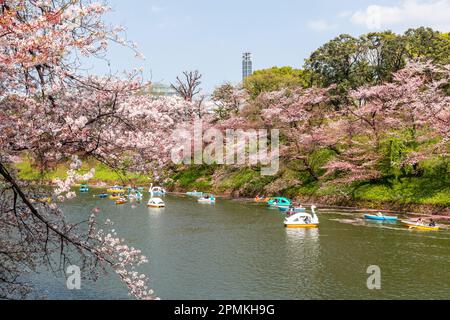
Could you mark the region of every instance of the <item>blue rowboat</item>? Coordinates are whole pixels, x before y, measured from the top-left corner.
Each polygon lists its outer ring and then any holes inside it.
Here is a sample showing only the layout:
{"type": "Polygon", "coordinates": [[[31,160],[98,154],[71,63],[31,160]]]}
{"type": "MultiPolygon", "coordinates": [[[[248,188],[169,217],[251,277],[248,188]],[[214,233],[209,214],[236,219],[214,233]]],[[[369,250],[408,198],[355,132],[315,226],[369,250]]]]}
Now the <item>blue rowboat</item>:
{"type": "Polygon", "coordinates": [[[203,192],[187,192],[186,194],[187,196],[198,197],[203,197],[203,192]]]}
{"type": "MultiPolygon", "coordinates": [[[[306,208],[301,207],[297,207],[295,208],[294,209],[294,213],[304,213],[306,212],[306,208]]],[[[290,207],[288,206],[278,206],[279,211],[284,212],[284,213],[288,212],[290,207]]]]}
{"type": "Polygon", "coordinates": [[[89,192],[89,187],[86,185],[82,185],[81,184],[80,189],[79,191],[83,193],[89,192]]]}
{"type": "Polygon", "coordinates": [[[98,197],[102,199],[108,198],[109,195],[107,194],[99,194],[98,197]]]}
{"type": "Polygon", "coordinates": [[[382,216],[366,214],[365,213],[364,218],[369,220],[384,221],[397,221],[398,219],[398,217],[394,216],[382,216]]]}

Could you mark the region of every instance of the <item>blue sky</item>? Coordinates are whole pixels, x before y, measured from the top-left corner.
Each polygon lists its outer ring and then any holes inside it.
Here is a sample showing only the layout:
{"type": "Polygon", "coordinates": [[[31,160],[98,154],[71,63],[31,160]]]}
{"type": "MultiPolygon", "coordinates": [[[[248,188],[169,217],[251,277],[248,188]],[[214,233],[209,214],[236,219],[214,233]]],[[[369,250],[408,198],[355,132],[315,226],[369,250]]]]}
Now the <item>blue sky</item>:
{"type": "MultiPolygon", "coordinates": [[[[209,92],[216,86],[228,81],[238,83],[241,79],[241,52],[248,51],[253,53],[254,69],[288,65],[296,67],[301,67],[305,58],[315,49],[325,42],[342,33],[357,35],[373,30],[388,29],[401,32],[408,28],[422,25],[429,26],[445,31],[450,31],[450,0],[313,0],[309,1],[291,0],[228,0],[224,1],[202,0],[108,0],[114,12],[107,15],[107,21],[114,25],[121,25],[125,27],[128,40],[135,41],[147,59],[143,60],[136,59],[131,51],[117,46],[112,46],[109,55],[113,72],[127,70],[143,66],[146,79],[158,82],[170,83],[184,70],[198,69],[204,76],[203,88],[209,92]]],[[[97,62],[92,67],[95,73],[104,73],[109,71],[108,65],[97,62]]]]}

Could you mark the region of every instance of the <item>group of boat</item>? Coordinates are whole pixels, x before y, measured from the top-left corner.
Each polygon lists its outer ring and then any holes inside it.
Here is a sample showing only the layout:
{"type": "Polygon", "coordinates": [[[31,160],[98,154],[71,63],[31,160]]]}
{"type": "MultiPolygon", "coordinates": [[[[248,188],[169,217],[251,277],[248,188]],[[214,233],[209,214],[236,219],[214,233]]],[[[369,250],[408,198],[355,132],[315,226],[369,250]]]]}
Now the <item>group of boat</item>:
{"type": "Polygon", "coordinates": [[[136,188],[128,187],[114,186],[107,189],[107,193],[98,195],[98,197],[104,199],[108,198],[110,200],[115,201],[116,205],[121,205],[129,202],[130,201],[134,201],[138,202],[142,201],[144,188],[136,188]]]}
{"type": "MultiPolygon", "coordinates": [[[[101,199],[108,199],[114,201],[118,205],[122,205],[131,202],[141,202],[143,199],[144,188],[136,188],[117,186],[107,188],[106,193],[99,194],[95,196],[101,199]]],[[[165,203],[161,197],[165,196],[168,192],[163,188],[152,184],[148,190],[150,198],[146,205],[150,208],[165,208],[165,203]]],[[[186,193],[189,196],[197,197],[200,204],[216,204],[216,197],[210,194],[195,191],[186,193]]],[[[86,185],[81,185],[79,190],[81,193],[85,193],[89,191],[89,187],[86,185]]]]}
{"type": "MultiPolygon", "coordinates": [[[[316,211],[317,207],[312,204],[310,214],[302,205],[295,205],[290,199],[283,197],[258,197],[253,200],[257,203],[266,203],[268,207],[275,208],[286,215],[284,222],[285,228],[318,228],[320,223],[316,211]]],[[[118,205],[122,205],[131,202],[141,202],[143,199],[144,188],[134,188],[128,187],[114,186],[107,189],[107,193],[100,194],[96,196],[102,199],[109,199],[114,201],[118,205]]],[[[147,204],[148,208],[165,208],[165,203],[161,197],[165,196],[167,192],[164,188],[151,185],[149,189],[150,198],[147,204]]],[[[439,231],[440,227],[436,225],[434,221],[426,222],[419,218],[417,221],[402,220],[401,223],[410,229],[426,231],[439,231]]],[[[203,204],[216,204],[216,197],[211,194],[194,191],[188,192],[185,195],[198,198],[198,203],[203,204]]],[[[375,214],[365,214],[363,219],[375,221],[396,223],[400,220],[397,216],[391,216],[380,213],[375,214]]],[[[79,190],[82,194],[90,191],[88,185],[82,184],[79,190]]]]}
{"type": "MultiPolygon", "coordinates": [[[[436,225],[436,223],[432,220],[429,222],[427,222],[422,219],[418,219],[417,221],[403,220],[400,221],[401,223],[410,229],[420,230],[425,231],[439,231],[440,227],[436,225]]],[[[370,220],[385,222],[398,222],[399,218],[396,216],[391,216],[385,215],[381,213],[378,213],[374,215],[372,214],[365,214],[364,217],[365,219],[370,220]]]]}
{"type": "MultiPolygon", "coordinates": [[[[301,205],[295,206],[291,200],[283,197],[276,197],[270,198],[257,196],[254,200],[257,203],[266,203],[269,207],[276,208],[280,211],[287,214],[287,216],[284,221],[285,228],[315,228],[319,227],[319,219],[316,212],[317,207],[313,205],[311,207],[311,213],[307,213],[305,208],[301,205]]],[[[433,220],[426,222],[421,219],[417,221],[402,220],[401,222],[407,227],[412,230],[433,231],[439,231],[440,229],[433,220]]],[[[393,216],[385,215],[381,213],[375,214],[365,214],[363,219],[384,222],[398,222],[398,216],[393,216]]]]}
{"type": "MultiPolygon", "coordinates": [[[[114,201],[117,205],[121,205],[125,204],[129,202],[139,202],[143,201],[145,188],[141,187],[137,188],[117,186],[118,185],[107,188],[106,193],[99,194],[95,196],[101,199],[108,199],[114,201]]],[[[161,187],[154,187],[152,184],[149,189],[150,197],[148,204],[149,207],[160,208],[166,207],[164,201],[158,197],[164,196],[166,193],[165,189],[161,187]]],[[[81,185],[79,190],[81,193],[85,193],[89,191],[88,185],[81,185]]]]}
{"type": "Polygon", "coordinates": [[[316,211],[317,207],[313,205],[311,208],[311,213],[308,213],[304,207],[300,205],[295,206],[291,200],[284,197],[279,197],[267,198],[259,196],[255,198],[255,202],[259,203],[263,203],[267,204],[270,208],[277,208],[281,212],[286,214],[286,217],[284,221],[284,226],[287,228],[318,228],[320,223],[316,211]]]}

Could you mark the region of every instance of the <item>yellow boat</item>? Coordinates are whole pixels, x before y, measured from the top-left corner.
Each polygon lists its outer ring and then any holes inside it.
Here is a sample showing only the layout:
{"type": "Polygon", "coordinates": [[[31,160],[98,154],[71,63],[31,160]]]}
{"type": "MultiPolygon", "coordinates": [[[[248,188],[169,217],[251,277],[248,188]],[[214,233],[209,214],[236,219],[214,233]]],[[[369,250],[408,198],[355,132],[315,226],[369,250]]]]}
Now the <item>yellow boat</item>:
{"type": "Polygon", "coordinates": [[[423,231],[438,231],[440,230],[439,226],[431,226],[423,224],[407,221],[402,221],[409,229],[413,229],[423,231]]]}
{"type": "Polygon", "coordinates": [[[122,197],[119,195],[111,195],[110,197],[109,195],[109,200],[118,200],[122,197]]]}
{"type": "Polygon", "coordinates": [[[253,200],[257,203],[266,203],[270,201],[270,198],[263,198],[257,197],[253,200]]]}
{"type": "Polygon", "coordinates": [[[408,229],[414,229],[424,231],[438,231],[441,229],[437,226],[431,227],[433,226],[419,225],[412,224],[408,225],[408,224],[406,225],[410,228],[408,229]]]}
{"type": "Polygon", "coordinates": [[[291,224],[293,225],[286,224],[285,227],[288,228],[318,228],[319,226],[319,224],[291,224]]]}

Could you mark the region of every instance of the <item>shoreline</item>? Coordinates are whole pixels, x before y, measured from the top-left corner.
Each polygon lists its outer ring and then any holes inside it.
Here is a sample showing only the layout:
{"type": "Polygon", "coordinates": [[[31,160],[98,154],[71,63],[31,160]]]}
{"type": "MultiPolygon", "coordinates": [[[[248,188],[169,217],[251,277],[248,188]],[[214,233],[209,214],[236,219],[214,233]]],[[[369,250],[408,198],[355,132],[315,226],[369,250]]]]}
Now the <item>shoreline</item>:
{"type": "MultiPolygon", "coordinates": [[[[450,221],[450,213],[441,215],[437,214],[433,214],[422,212],[416,212],[405,210],[382,209],[366,208],[362,206],[351,206],[329,205],[321,203],[320,201],[316,202],[311,202],[307,201],[305,202],[301,202],[303,206],[308,207],[312,205],[316,205],[319,209],[323,209],[347,211],[357,213],[375,213],[379,212],[389,214],[402,214],[420,217],[432,217],[437,220],[442,221],[450,221]]],[[[229,196],[225,195],[217,195],[215,197],[238,202],[242,202],[255,203],[254,198],[236,197],[229,196]]],[[[180,192],[168,192],[169,195],[180,196],[187,196],[186,193],[180,192]]],[[[450,209],[448,206],[447,209],[450,209]]]]}
{"type": "MultiPolygon", "coordinates": [[[[450,206],[429,205],[409,203],[408,204],[388,203],[378,203],[367,200],[347,200],[332,199],[325,197],[299,197],[294,200],[301,203],[306,207],[311,206],[313,203],[321,209],[340,210],[346,210],[357,213],[360,212],[374,213],[379,212],[390,214],[402,214],[420,217],[432,217],[435,219],[442,221],[450,221],[450,206]]],[[[216,194],[214,193],[217,198],[243,202],[253,202],[254,198],[240,197],[234,197],[230,194],[216,194]]],[[[97,181],[89,185],[89,189],[105,189],[109,187],[111,183],[97,181]]],[[[171,191],[167,194],[178,196],[187,196],[186,192],[178,191],[171,191]]],[[[53,181],[48,181],[47,186],[54,186],[53,181]]],[[[142,187],[147,188],[147,185],[136,185],[136,187],[142,187]]],[[[78,187],[82,184],[76,184],[72,187],[78,187]]]]}

